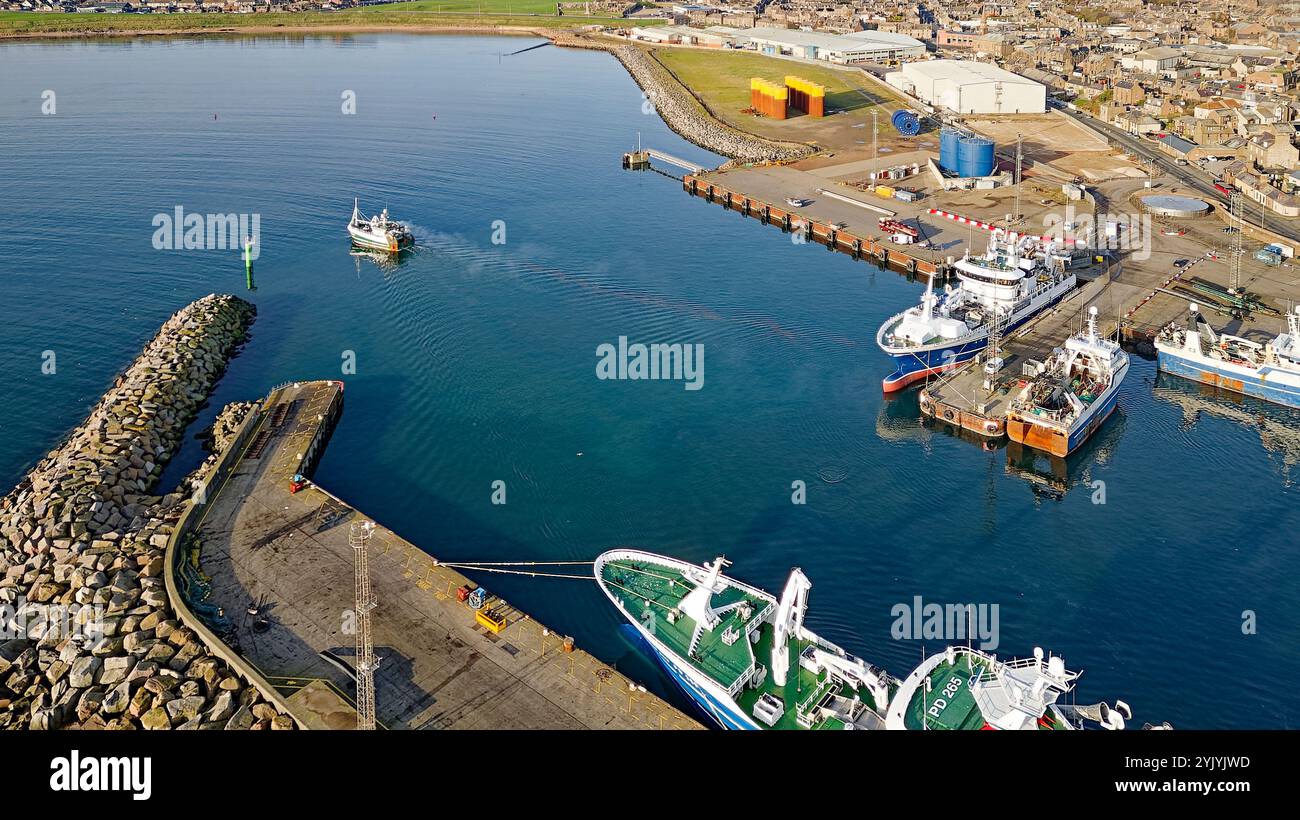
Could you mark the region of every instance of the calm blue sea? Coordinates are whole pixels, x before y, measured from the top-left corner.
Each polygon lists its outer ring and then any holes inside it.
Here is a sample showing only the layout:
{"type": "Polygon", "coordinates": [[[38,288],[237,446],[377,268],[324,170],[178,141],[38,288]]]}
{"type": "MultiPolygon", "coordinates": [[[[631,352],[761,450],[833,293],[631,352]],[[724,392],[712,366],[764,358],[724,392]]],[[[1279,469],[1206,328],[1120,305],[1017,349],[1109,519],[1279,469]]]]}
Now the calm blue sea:
{"type": "MultiPolygon", "coordinates": [[[[810,626],[854,652],[903,675],[921,658],[922,644],[890,637],[895,603],[998,604],[1002,655],[1024,655],[1040,644],[1084,671],[1077,701],[1126,699],[1137,719],[1189,727],[1300,727],[1300,713],[1285,681],[1300,678],[1300,510],[1297,497],[1300,415],[1158,379],[1153,362],[1135,360],[1116,415],[1079,456],[1054,467],[920,426],[914,393],[887,403],[878,384],[891,367],[872,342],[879,323],[918,298],[920,286],[687,196],[673,179],[621,171],[620,154],[641,142],[711,165],[721,160],[684,142],[643,109],[641,92],[611,56],[546,48],[510,57],[533,39],[369,36],[0,44],[0,479],[8,488],[76,423],[170,312],[209,291],[244,292],[244,268],[236,252],[154,250],[154,215],[173,211],[258,214],[262,233],[253,339],[226,375],[196,433],[224,402],[261,397],[274,383],[301,378],[340,378],[344,356],[355,355],[345,411],[317,480],[445,561],[584,560],[613,545],[634,545],[699,561],[726,553],[734,575],[778,593],[792,565],[812,578],[810,626]],[[596,379],[596,348],[621,336],[631,341],[703,344],[705,386],[596,379]],[[350,254],[343,228],[355,198],[413,224],[422,248],[394,270],[350,254]],[[793,481],[807,482],[807,504],[791,504],[793,481]],[[491,504],[493,481],[506,481],[507,504],[491,504]],[[44,351],[55,351],[57,373],[41,375],[44,351]],[[346,91],[355,92],[356,114],[341,112],[346,91]],[[1258,633],[1242,634],[1248,609],[1258,633]],[[56,114],[40,113],[52,90],[56,114]]],[[[592,583],[480,576],[486,586],[662,692],[668,685],[618,633],[618,617],[592,583]]],[[[203,456],[192,441],[167,473],[172,482],[203,456]]]]}

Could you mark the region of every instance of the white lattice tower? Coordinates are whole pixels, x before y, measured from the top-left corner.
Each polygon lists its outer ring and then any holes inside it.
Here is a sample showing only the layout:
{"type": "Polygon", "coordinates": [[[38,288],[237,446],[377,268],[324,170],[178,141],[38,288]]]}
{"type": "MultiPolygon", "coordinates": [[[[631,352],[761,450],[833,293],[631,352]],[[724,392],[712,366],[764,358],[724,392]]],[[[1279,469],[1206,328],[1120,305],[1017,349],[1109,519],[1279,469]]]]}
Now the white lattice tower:
{"type": "Polygon", "coordinates": [[[1240,192],[1236,191],[1231,196],[1231,211],[1235,230],[1231,250],[1232,262],[1231,288],[1230,292],[1235,296],[1240,296],[1243,248],[1242,244],[1243,222],[1243,198],[1240,192]]]}
{"type": "Polygon", "coordinates": [[[353,521],[350,526],[349,542],[355,552],[355,615],[356,619],[355,642],[355,664],[357,683],[357,730],[373,730],[376,726],[374,677],[374,671],[377,664],[374,657],[369,613],[377,606],[371,591],[368,567],[367,546],[374,528],[374,522],[353,521]]]}

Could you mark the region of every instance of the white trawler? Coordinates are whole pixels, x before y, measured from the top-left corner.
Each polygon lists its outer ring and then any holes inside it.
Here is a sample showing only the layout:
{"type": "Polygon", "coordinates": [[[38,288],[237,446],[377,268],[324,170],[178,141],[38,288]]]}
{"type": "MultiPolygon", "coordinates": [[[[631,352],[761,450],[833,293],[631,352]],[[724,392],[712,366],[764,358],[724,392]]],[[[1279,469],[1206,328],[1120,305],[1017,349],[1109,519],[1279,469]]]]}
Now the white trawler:
{"type": "Polygon", "coordinates": [[[1228,334],[1216,334],[1201,316],[1195,304],[1191,304],[1187,328],[1173,323],[1160,330],[1155,342],[1159,370],[1290,407],[1300,408],[1300,306],[1287,315],[1288,329],[1266,345],[1228,334]]]}
{"type": "Polygon", "coordinates": [[[797,568],[792,571],[780,598],[721,574],[728,561],[721,557],[702,566],[638,550],[617,548],[597,557],[594,570],[597,583],[684,692],[724,729],[1071,729],[1089,726],[1120,730],[1131,717],[1127,704],[1075,706],[1061,702],[1080,674],[1066,670],[1063,660],[1036,649],[1031,659],[1004,661],[974,648],[954,646],[930,657],[901,681],[810,631],[804,624],[811,581],[797,568]]]}
{"type": "Polygon", "coordinates": [[[1038,375],[1032,378],[1009,406],[1006,425],[1007,435],[1014,441],[1062,457],[1071,454],[1100,427],[1116,408],[1119,388],[1129,368],[1129,358],[1117,342],[1099,337],[1096,326],[1097,307],[1090,307],[1087,330],[1066,340],[1064,349],[1057,349],[1038,375]]]}
{"type": "Polygon", "coordinates": [[[959,284],[936,294],[930,281],[919,305],[891,317],[877,331],[877,345],[894,359],[897,370],[882,381],[884,392],[893,392],[927,376],[951,369],[974,358],[987,345],[990,328],[996,324],[1005,335],[1064,298],[1076,285],[1076,276],[1052,259],[1053,246],[1037,253],[1029,247],[1040,240],[1033,237],[1018,237],[998,229],[991,235],[988,250],[983,256],[966,256],[953,265],[959,284]]]}
{"type": "Polygon", "coordinates": [[[359,211],[359,200],[354,199],[354,210],[348,225],[348,231],[353,243],[362,247],[386,251],[394,253],[412,246],[414,242],[413,236],[405,224],[389,220],[387,208],[383,209],[379,215],[367,218],[359,211]]]}

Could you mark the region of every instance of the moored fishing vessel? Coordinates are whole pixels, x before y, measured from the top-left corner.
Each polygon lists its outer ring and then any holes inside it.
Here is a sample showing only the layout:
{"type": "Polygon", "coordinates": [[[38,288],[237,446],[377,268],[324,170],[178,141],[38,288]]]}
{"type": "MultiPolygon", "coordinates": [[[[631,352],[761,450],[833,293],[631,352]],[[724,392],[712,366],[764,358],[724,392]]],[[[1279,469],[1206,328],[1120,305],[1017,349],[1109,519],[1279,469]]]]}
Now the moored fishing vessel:
{"type": "Polygon", "coordinates": [[[916,381],[967,362],[987,345],[990,331],[995,325],[1001,333],[1008,333],[1061,300],[1076,286],[1076,276],[1052,259],[1051,246],[1041,253],[1028,252],[1025,248],[1037,239],[1008,235],[999,229],[993,232],[987,252],[981,256],[966,256],[953,264],[959,284],[936,295],[931,279],[919,305],[889,318],[877,331],[877,344],[894,359],[896,370],[882,381],[885,393],[902,389],[916,381]]]}
{"type": "Polygon", "coordinates": [[[354,199],[354,210],[348,225],[348,231],[353,243],[360,246],[394,253],[412,246],[415,241],[407,225],[389,219],[386,207],[379,215],[367,218],[359,211],[359,200],[354,199]]]}
{"type": "Polygon", "coordinates": [[[1119,387],[1128,371],[1129,359],[1118,343],[1098,336],[1096,325],[1097,307],[1090,307],[1087,330],[1066,340],[1064,349],[1058,348],[1036,376],[1029,380],[1018,396],[1012,400],[1007,416],[1006,433],[1013,441],[1063,457],[1073,452],[1100,427],[1116,408],[1119,387]]]}
{"type": "Polygon", "coordinates": [[[721,573],[730,562],[721,557],[703,566],[638,550],[617,548],[597,557],[594,571],[597,582],[681,689],[721,727],[731,729],[1068,729],[1090,726],[1120,729],[1131,716],[1126,704],[1075,707],[1058,701],[1072,689],[1079,673],[1067,671],[1062,660],[1035,650],[1034,659],[1005,661],[970,647],[952,647],[927,659],[902,681],[812,632],[804,624],[811,583],[799,568],[792,570],[780,599],[721,573]]]}
{"type": "Polygon", "coordinates": [[[1195,304],[1191,304],[1187,327],[1172,323],[1161,330],[1156,339],[1158,367],[1162,371],[1290,407],[1300,408],[1300,305],[1287,315],[1288,330],[1265,344],[1226,334],[1217,334],[1204,320],[1195,304]]]}

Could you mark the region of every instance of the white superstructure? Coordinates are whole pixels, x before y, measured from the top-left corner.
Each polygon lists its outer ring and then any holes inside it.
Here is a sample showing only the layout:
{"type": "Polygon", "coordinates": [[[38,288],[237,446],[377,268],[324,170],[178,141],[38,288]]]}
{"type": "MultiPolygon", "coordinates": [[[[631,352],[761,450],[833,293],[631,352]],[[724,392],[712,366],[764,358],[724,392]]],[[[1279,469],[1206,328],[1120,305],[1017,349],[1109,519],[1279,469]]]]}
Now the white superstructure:
{"type": "Polygon", "coordinates": [[[1269,342],[1261,343],[1229,334],[1217,334],[1202,318],[1196,305],[1190,305],[1191,317],[1186,328],[1174,323],[1162,329],[1155,340],[1160,370],[1290,407],[1300,407],[1300,306],[1287,314],[1288,329],[1269,342]]]}
{"type": "Polygon", "coordinates": [[[1067,339],[1064,348],[1056,350],[1039,375],[1031,379],[1011,403],[1007,420],[1007,435],[1015,441],[1063,458],[1073,452],[1099,428],[1115,409],[1120,385],[1129,369],[1129,357],[1117,342],[1101,337],[1097,331],[1097,309],[1090,306],[1087,330],[1067,339]]]}
{"type": "Polygon", "coordinates": [[[1050,243],[1043,253],[1032,252],[1026,247],[1039,241],[1035,237],[1018,237],[998,229],[991,234],[987,252],[981,256],[967,255],[953,264],[959,285],[945,288],[942,294],[935,293],[931,279],[919,305],[891,317],[877,330],[877,344],[896,361],[897,370],[884,380],[883,389],[888,392],[904,388],[911,382],[967,362],[985,348],[992,326],[1007,334],[1066,296],[1076,285],[1075,275],[1051,261],[1054,248],[1050,243]]]}

